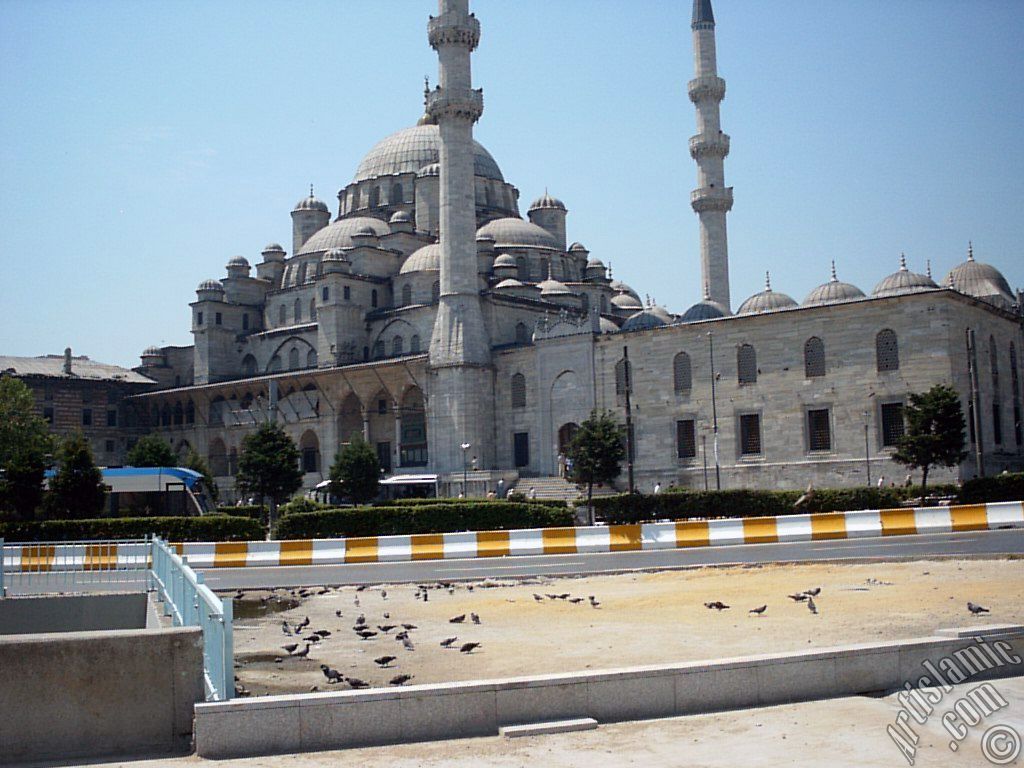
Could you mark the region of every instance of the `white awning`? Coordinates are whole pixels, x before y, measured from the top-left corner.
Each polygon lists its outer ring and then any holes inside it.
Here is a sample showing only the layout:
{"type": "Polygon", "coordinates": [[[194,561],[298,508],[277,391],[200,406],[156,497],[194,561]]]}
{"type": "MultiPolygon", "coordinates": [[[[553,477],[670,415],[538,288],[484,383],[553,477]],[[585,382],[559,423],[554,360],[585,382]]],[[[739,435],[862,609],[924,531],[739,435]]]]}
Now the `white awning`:
{"type": "Polygon", "coordinates": [[[434,474],[409,474],[407,475],[394,475],[380,481],[380,485],[410,485],[433,484],[437,481],[438,475],[434,474]]]}

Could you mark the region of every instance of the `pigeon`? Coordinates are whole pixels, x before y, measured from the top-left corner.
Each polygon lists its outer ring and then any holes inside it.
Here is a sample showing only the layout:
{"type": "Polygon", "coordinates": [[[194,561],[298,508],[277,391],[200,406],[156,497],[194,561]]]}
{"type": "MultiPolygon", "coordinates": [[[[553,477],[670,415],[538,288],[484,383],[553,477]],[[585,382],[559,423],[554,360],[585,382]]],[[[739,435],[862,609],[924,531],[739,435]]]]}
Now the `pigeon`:
{"type": "Polygon", "coordinates": [[[388,612],[384,612],[383,614],[383,618],[387,620],[388,619],[390,619],[390,613],[388,612]]]}
{"type": "Polygon", "coordinates": [[[595,599],[593,595],[589,596],[589,601],[592,607],[596,609],[600,607],[601,603],[595,599]]]}
{"type": "Polygon", "coordinates": [[[287,644],[281,647],[290,655],[298,648],[298,643],[287,644]]]}
{"type": "Polygon", "coordinates": [[[461,614],[461,615],[453,617],[449,619],[449,623],[464,623],[466,616],[465,614],[461,614]]]}
{"type": "Polygon", "coordinates": [[[750,610],[748,613],[755,614],[759,616],[763,615],[767,608],[766,604],[759,607],[750,610]]]}
{"type": "Polygon", "coordinates": [[[407,637],[402,639],[403,647],[408,651],[414,651],[415,647],[411,640],[407,637]]]}
{"type": "Polygon", "coordinates": [[[358,624],[366,624],[366,620],[365,615],[361,613],[356,620],[357,625],[358,624]]]}
{"type": "Polygon", "coordinates": [[[304,628],[310,624],[310,620],[308,616],[306,616],[303,620],[303,621],[298,624],[297,625],[298,628],[304,628]]]}
{"type": "Polygon", "coordinates": [[[336,610],[335,612],[335,616],[339,618],[343,617],[342,616],[342,611],[340,610],[336,610]]]}
{"type": "Polygon", "coordinates": [[[358,608],[361,604],[358,595],[356,595],[354,599],[354,606],[358,608]]]}
{"type": "Polygon", "coordinates": [[[408,631],[403,631],[395,634],[395,641],[400,641],[408,638],[409,636],[408,631]]]}
{"type": "Polygon", "coordinates": [[[352,689],[364,689],[370,687],[369,683],[357,678],[348,677],[347,680],[352,689]]]}
{"type": "Polygon", "coordinates": [[[321,664],[320,667],[326,679],[331,683],[338,683],[343,682],[344,676],[337,670],[331,668],[325,664],[321,664]]]}
{"type": "Polygon", "coordinates": [[[298,636],[302,634],[303,628],[302,626],[296,626],[294,629],[294,633],[297,637],[298,636]]]}
{"type": "Polygon", "coordinates": [[[414,630],[418,628],[417,626],[409,623],[404,623],[401,625],[406,631],[413,630],[414,630]]]}
{"type": "Polygon", "coordinates": [[[477,648],[482,644],[475,642],[470,642],[462,645],[459,649],[460,652],[468,654],[472,652],[472,651],[477,648]]]}
{"type": "Polygon", "coordinates": [[[806,590],[804,594],[808,595],[810,597],[815,597],[819,595],[822,590],[820,586],[812,589],[806,590]]]}
{"type": "Polygon", "coordinates": [[[383,668],[387,666],[398,658],[394,656],[386,655],[374,659],[374,662],[379,666],[383,668]]]}
{"type": "Polygon", "coordinates": [[[389,684],[395,686],[400,686],[412,679],[414,675],[404,674],[396,676],[389,681],[389,684]]]}
{"type": "Polygon", "coordinates": [[[967,602],[967,608],[971,614],[975,615],[979,615],[983,613],[988,613],[991,611],[989,609],[975,604],[971,602],[967,602]]]}
{"type": "Polygon", "coordinates": [[[534,592],[533,597],[537,602],[543,602],[544,598],[540,595],[539,595],[535,593],[534,592]]]}
{"type": "Polygon", "coordinates": [[[293,635],[291,629],[287,621],[282,621],[282,633],[289,636],[293,635]]]}
{"type": "Polygon", "coordinates": [[[378,630],[386,634],[397,627],[397,625],[387,624],[383,625],[377,625],[378,630]]]}
{"type": "Polygon", "coordinates": [[[472,622],[473,623],[477,625],[481,624],[481,621],[479,615],[474,612],[470,614],[472,622]]]}
{"type": "Polygon", "coordinates": [[[474,590],[474,586],[471,584],[467,586],[467,590],[470,592],[473,592],[474,590]]]}
{"type": "Polygon", "coordinates": [[[429,600],[429,596],[427,592],[425,590],[423,593],[423,601],[426,602],[429,600]]]}
{"type": "Polygon", "coordinates": [[[796,602],[802,602],[808,600],[809,595],[802,593],[792,594],[788,595],[789,598],[796,602]]]}
{"type": "Polygon", "coordinates": [[[356,592],[361,592],[365,590],[366,589],[366,585],[360,585],[356,587],[356,592]]]}
{"type": "Polygon", "coordinates": [[[732,607],[719,601],[714,601],[712,602],[705,602],[704,604],[706,608],[710,609],[714,609],[720,611],[725,610],[732,607]]]}
{"type": "Polygon", "coordinates": [[[314,635],[317,635],[323,638],[330,636],[332,633],[327,630],[321,629],[313,632],[314,635]]]}
{"type": "Polygon", "coordinates": [[[291,655],[295,657],[304,658],[308,656],[310,648],[309,643],[300,651],[298,651],[291,655]]]}
{"type": "Polygon", "coordinates": [[[818,613],[816,605],[813,599],[813,597],[809,597],[807,603],[808,608],[811,613],[817,615],[818,613]]]}
{"type": "Polygon", "coordinates": [[[564,594],[560,594],[556,595],[557,598],[562,600],[566,600],[570,597],[570,593],[562,593],[564,594]]]}
{"type": "Polygon", "coordinates": [[[545,597],[549,599],[549,600],[553,600],[557,599],[557,595],[546,593],[545,592],[545,597]]]}
{"type": "Polygon", "coordinates": [[[378,633],[373,631],[367,630],[363,630],[356,633],[364,640],[366,640],[377,635],[378,633]]]}
{"type": "Polygon", "coordinates": [[[450,637],[440,642],[440,646],[444,648],[449,648],[459,639],[456,637],[450,637]]]}
{"type": "Polygon", "coordinates": [[[383,600],[386,600],[387,598],[387,591],[385,590],[381,590],[381,596],[383,600]]]}
{"type": "Polygon", "coordinates": [[[573,598],[569,599],[569,602],[573,604],[578,604],[580,603],[585,599],[580,597],[578,598],[573,598]]]}

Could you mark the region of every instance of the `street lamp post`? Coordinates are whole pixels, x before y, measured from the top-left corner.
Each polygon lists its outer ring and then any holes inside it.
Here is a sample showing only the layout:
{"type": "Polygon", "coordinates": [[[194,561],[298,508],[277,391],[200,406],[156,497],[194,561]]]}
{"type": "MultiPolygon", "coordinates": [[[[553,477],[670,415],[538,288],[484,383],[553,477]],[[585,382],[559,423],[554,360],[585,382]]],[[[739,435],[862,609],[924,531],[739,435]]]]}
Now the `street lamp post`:
{"type": "Polygon", "coordinates": [[[869,414],[867,410],[863,411],[864,423],[865,460],[866,466],[867,486],[871,487],[871,470],[869,444],[869,414]]]}
{"type": "Polygon", "coordinates": [[[718,440],[717,404],[716,397],[716,377],[714,363],[713,333],[709,330],[707,334],[709,341],[709,350],[711,377],[711,386],[713,417],[713,442],[715,465],[716,490],[721,490],[720,467],[719,459],[718,440]]]}
{"type": "Polygon", "coordinates": [[[706,451],[706,434],[701,433],[701,438],[702,446],[703,468],[704,490],[709,491],[708,476],[708,467],[706,451]]]}
{"type": "Polygon", "coordinates": [[[467,452],[472,447],[470,443],[465,442],[460,445],[463,452],[463,493],[465,498],[469,498],[467,483],[468,483],[467,474],[467,452]]]}

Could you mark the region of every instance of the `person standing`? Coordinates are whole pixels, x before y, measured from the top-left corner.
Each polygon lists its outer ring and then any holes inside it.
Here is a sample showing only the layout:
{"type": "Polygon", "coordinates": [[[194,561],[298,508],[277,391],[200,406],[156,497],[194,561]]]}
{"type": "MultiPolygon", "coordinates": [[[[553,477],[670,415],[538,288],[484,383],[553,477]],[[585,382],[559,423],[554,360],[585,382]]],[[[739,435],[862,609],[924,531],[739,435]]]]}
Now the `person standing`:
{"type": "Polygon", "coordinates": [[[528,498],[531,500],[535,500],[537,498],[536,493],[536,488],[531,486],[529,490],[528,498]]]}
{"type": "Polygon", "coordinates": [[[654,495],[658,495],[661,491],[661,487],[660,482],[656,482],[653,491],[654,495]]]}
{"type": "Polygon", "coordinates": [[[566,475],[566,470],[567,466],[565,453],[559,452],[557,458],[558,476],[563,479],[566,475]]]}
{"type": "Polygon", "coordinates": [[[501,499],[504,495],[504,488],[505,484],[503,478],[499,478],[496,487],[496,496],[501,499]]]}

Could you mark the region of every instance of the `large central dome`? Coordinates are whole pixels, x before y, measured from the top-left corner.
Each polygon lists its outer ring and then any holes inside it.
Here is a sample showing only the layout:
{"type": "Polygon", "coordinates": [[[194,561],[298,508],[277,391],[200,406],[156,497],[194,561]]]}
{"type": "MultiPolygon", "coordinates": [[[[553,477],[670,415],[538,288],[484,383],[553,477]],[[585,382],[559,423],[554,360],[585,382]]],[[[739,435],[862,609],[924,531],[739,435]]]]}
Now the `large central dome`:
{"type": "MultiPolygon", "coordinates": [[[[424,166],[440,162],[440,141],[439,126],[432,124],[425,124],[410,127],[397,132],[382,140],[371,149],[358,166],[353,182],[357,182],[382,176],[416,172],[424,166]]],[[[474,140],[474,172],[476,176],[501,181],[505,181],[495,160],[485,148],[474,140]]]]}

